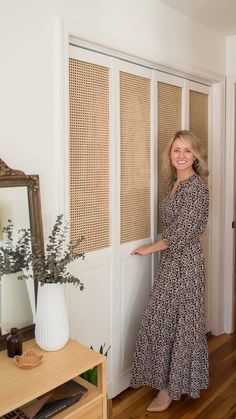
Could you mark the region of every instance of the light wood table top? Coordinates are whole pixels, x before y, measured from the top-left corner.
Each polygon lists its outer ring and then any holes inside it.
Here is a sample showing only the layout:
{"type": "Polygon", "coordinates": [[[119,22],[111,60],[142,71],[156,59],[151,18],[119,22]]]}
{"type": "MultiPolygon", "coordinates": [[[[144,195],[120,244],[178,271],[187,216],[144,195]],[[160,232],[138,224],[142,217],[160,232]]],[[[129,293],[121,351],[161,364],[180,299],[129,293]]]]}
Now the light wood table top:
{"type": "Polygon", "coordinates": [[[76,377],[86,370],[91,368],[104,362],[105,358],[104,356],[75,341],[70,340],[65,347],[60,350],[52,352],[47,352],[40,349],[36,344],[34,339],[23,343],[23,352],[28,349],[32,349],[36,350],[38,354],[43,354],[42,362],[36,367],[31,369],[22,369],[18,368],[13,359],[8,357],[6,351],[0,351],[1,380],[0,383],[0,416],[20,406],[49,391],[67,381],[76,377]]]}

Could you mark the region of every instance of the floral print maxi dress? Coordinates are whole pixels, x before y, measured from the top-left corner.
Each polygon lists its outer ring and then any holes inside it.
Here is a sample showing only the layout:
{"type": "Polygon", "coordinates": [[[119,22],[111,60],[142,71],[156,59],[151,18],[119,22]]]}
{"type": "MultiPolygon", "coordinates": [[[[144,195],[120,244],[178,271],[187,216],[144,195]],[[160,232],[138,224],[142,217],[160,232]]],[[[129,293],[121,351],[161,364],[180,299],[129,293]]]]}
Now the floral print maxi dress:
{"type": "Polygon", "coordinates": [[[199,176],[194,175],[179,183],[175,193],[171,195],[171,188],[162,202],[162,216],[164,228],[161,238],[168,245],[168,249],[162,251],[157,276],[155,280],[150,299],[142,320],[137,340],[131,379],[131,387],[137,387],[145,385],[158,389],[168,388],[169,393],[173,400],[179,400],[182,394],[187,394],[193,398],[198,398],[201,389],[208,388],[208,355],[205,324],[205,270],[203,254],[199,241],[199,237],[206,227],[208,218],[209,194],[207,186],[199,176]]]}

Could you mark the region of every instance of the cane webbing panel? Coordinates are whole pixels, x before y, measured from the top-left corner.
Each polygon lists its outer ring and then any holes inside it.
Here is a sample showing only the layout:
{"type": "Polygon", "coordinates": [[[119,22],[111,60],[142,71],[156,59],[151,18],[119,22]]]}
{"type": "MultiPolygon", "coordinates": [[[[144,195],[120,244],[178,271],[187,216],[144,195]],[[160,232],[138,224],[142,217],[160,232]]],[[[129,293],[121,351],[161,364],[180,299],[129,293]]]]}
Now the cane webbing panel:
{"type": "Polygon", "coordinates": [[[70,231],[71,239],[75,240],[82,235],[86,238],[80,247],[86,252],[106,247],[110,245],[109,216],[109,69],[105,67],[73,59],[69,59],[69,87],[70,109],[70,147],[69,151],[70,157],[70,231]]]}
{"type": "Polygon", "coordinates": [[[168,143],[176,132],[181,129],[182,121],[182,88],[177,86],[172,85],[161,82],[158,82],[158,87],[157,91],[158,99],[157,115],[158,125],[158,171],[157,175],[158,195],[158,207],[157,234],[161,233],[162,227],[160,216],[159,205],[165,195],[168,181],[163,174],[162,162],[163,154],[165,150],[168,143]]]}
{"type": "Polygon", "coordinates": [[[189,110],[190,126],[190,130],[199,140],[203,148],[207,151],[208,147],[208,96],[207,94],[191,90],[190,89],[189,96],[189,110]]]}
{"type": "Polygon", "coordinates": [[[141,76],[120,72],[120,114],[121,160],[121,243],[124,243],[145,238],[150,237],[151,233],[150,222],[150,80],[141,76]]]}

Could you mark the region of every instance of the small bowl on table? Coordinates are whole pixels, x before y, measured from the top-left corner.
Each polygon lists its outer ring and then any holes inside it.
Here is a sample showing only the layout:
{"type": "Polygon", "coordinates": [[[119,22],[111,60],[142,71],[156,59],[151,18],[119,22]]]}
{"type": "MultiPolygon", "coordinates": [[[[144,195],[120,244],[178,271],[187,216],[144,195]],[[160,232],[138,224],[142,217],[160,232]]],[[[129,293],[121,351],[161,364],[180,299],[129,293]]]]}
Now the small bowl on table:
{"type": "Polygon", "coordinates": [[[20,356],[16,355],[14,358],[14,360],[16,364],[19,368],[27,369],[36,367],[37,366],[41,363],[43,356],[44,355],[39,355],[35,350],[31,349],[30,349],[26,351],[21,355],[20,356]]]}

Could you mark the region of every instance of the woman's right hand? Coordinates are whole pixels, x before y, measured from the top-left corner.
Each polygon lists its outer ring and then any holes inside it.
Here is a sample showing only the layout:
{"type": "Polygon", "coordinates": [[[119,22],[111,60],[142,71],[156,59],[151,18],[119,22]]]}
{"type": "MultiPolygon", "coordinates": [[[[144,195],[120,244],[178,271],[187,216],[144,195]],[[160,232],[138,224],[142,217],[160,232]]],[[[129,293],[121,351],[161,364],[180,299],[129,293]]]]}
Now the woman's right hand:
{"type": "Polygon", "coordinates": [[[137,248],[132,251],[131,255],[139,255],[143,256],[148,255],[152,253],[151,246],[141,246],[137,248]]]}
{"type": "Polygon", "coordinates": [[[157,252],[168,249],[168,246],[164,241],[160,240],[158,241],[153,243],[146,246],[141,246],[135,249],[131,252],[131,255],[139,255],[143,256],[153,254],[151,253],[157,252]]]}

